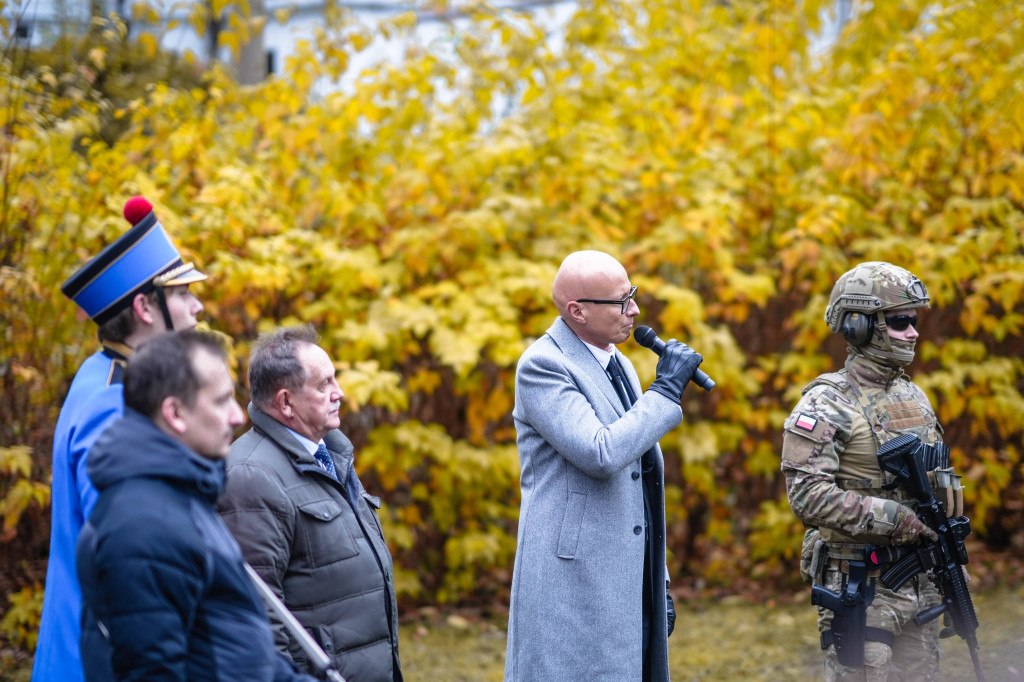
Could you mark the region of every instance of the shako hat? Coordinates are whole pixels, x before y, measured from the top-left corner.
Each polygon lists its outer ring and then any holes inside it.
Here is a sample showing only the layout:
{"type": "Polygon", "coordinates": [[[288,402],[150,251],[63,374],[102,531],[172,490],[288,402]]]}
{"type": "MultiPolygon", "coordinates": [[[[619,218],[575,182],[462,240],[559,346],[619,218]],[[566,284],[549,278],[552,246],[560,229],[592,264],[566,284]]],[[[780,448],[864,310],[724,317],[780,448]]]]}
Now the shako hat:
{"type": "Polygon", "coordinates": [[[141,196],[135,196],[127,201],[124,208],[124,217],[134,226],[89,261],[68,279],[61,287],[61,292],[84,310],[98,325],[102,325],[130,306],[136,294],[151,292],[154,288],[182,285],[205,280],[208,276],[197,270],[192,263],[185,263],[156,216],[151,203],[141,196]]]}

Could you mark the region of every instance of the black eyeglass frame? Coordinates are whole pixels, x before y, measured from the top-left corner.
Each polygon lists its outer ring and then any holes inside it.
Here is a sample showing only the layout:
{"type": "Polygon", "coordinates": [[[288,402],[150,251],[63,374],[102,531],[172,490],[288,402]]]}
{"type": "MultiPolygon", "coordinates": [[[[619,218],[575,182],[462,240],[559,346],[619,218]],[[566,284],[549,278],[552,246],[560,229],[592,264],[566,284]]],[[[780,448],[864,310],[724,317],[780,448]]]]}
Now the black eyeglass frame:
{"type": "Polygon", "coordinates": [[[576,299],[577,303],[616,304],[621,305],[621,314],[626,314],[631,300],[634,300],[637,292],[637,287],[633,285],[625,298],[613,300],[607,299],[576,299]]]}
{"type": "Polygon", "coordinates": [[[916,328],[919,322],[919,316],[916,314],[906,314],[886,315],[884,319],[887,327],[895,331],[904,331],[912,326],[916,328]]]}

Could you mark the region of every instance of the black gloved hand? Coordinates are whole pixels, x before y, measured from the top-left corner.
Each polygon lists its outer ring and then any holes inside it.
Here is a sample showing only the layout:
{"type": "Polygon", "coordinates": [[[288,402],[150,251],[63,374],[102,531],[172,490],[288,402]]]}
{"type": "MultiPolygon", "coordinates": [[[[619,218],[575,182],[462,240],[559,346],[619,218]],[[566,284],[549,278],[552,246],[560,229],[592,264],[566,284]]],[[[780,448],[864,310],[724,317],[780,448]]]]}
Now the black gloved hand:
{"type": "Polygon", "coordinates": [[[667,634],[669,637],[673,633],[677,615],[674,606],[674,602],[672,597],[668,590],[668,584],[666,581],[667,612],[667,634]]]}
{"type": "Polygon", "coordinates": [[[667,342],[657,365],[657,377],[649,389],[657,392],[676,402],[680,400],[683,390],[703,360],[702,356],[694,351],[686,345],[673,339],[667,342]]]}

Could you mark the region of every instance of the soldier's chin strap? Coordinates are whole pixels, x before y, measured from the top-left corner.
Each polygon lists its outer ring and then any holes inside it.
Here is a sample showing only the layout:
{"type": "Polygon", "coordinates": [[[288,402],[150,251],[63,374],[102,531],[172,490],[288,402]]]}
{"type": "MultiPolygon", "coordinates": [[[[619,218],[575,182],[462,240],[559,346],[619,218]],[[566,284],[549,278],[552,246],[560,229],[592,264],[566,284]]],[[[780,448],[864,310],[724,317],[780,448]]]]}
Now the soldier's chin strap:
{"type": "Polygon", "coordinates": [[[156,286],[155,289],[157,298],[163,317],[167,331],[174,331],[173,323],[169,311],[166,300],[165,289],[163,286],[156,286]]]}
{"type": "Polygon", "coordinates": [[[885,319],[885,311],[880,311],[875,314],[872,335],[868,343],[856,348],[859,353],[886,367],[897,369],[905,367],[915,359],[915,342],[898,340],[890,337],[885,319]]]}

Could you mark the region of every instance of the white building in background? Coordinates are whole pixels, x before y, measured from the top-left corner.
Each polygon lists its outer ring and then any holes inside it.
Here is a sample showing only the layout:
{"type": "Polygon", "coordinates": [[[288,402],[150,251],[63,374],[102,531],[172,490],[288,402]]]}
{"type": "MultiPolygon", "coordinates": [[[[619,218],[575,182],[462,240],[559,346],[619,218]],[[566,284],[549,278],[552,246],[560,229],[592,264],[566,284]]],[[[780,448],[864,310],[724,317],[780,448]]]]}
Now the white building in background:
{"type": "MultiPolygon", "coordinates": [[[[240,60],[235,60],[228,48],[214,49],[216,26],[207,26],[204,36],[194,30],[188,18],[197,1],[147,0],[159,12],[164,11],[161,26],[131,22],[132,6],[136,0],[0,0],[3,15],[11,20],[13,39],[31,46],[45,45],[65,33],[84,33],[93,14],[108,16],[112,13],[128,18],[130,34],[149,33],[159,35],[162,49],[179,53],[190,52],[204,63],[216,59],[236,65],[240,82],[251,83],[283,72],[286,61],[294,52],[298,41],[312,39],[316,27],[323,25],[324,0],[250,0],[252,12],[265,14],[267,18],[263,31],[244,49],[240,60]],[[283,25],[275,17],[282,11],[288,15],[283,25]]],[[[339,0],[339,6],[351,12],[356,22],[374,32],[374,40],[366,49],[353,54],[345,77],[339,86],[343,88],[364,69],[386,60],[397,63],[408,43],[445,48],[439,44],[469,21],[458,13],[459,1],[453,3],[454,10],[444,15],[422,10],[403,0],[339,0]],[[418,15],[413,33],[387,38],[376,32],[378,23],[410,11],[418,15]]],[[[556,39],[578,5],[576,0],[491,0],[494,6],[512,11],[527,12],[556,39]]]]}
{"type": "MultiPolygon", "coordinates": [[[[217,59],[235,64],[240,82],[252,83],[283,72],[286,61],[294,52],[298,41],[311,38],[316,27],[321,26],[325,4],[323,0],[249,0],[253,13],[259,12],[269,17],[262,32],[245,49],[237,62],[226,48],[215,51],[211,46],[212,26],[202,36],[194,30],[187,17],[199,3],[208,4],[210,0],[145,0],[159,12],[164,12],[161,25],[130,24],[131,34],[147,32],[159,35],[161,48],[178,53],[190,52],[204,63],[217,59]],[[274,16],[281,10],[288,12],[286,23],[279,23],[274,16]],[[177,26],[166,29],[175,19],[177,26]]],[[[337,87],[346,88],[362,70],[386,60],[398,63],[408,42],[445,50],[444,41],[469,21],[458,14],[459,0],[453,2],[454,11],[442,16],[415,8],[413,3],[403,0],[338,0],[340,6],[350,10],[357,22],[375,32],[374,41],[363,51],[353,54],[345,76],[337,87]],[[417,22],[412,34],[386,38],[375,31],[378,22],[409,11],[416,11],[417,22]]],[[[33,46],[45,45],[64,33],[84,33],[93,15],[107,16],[112,13],[129,18],[136,0],[1,0],[0,14],[10,21],[12,39],[33,46]]],[[[530,12],[537,23],[547,31],[556,50],[564,26],[577,8],[577,0],[490,0],[495,7],[530,12]]],[[[812,51],[819,53],[828,49],[857,6],[854,0],[836,0],[833,7],[834,17],[825,16],[821,34],[814,37],[812,51]]]]}

